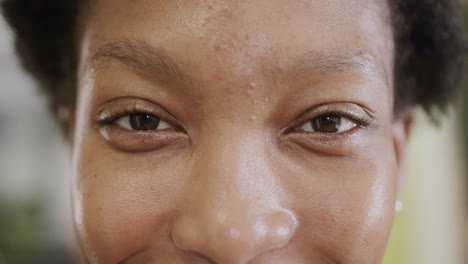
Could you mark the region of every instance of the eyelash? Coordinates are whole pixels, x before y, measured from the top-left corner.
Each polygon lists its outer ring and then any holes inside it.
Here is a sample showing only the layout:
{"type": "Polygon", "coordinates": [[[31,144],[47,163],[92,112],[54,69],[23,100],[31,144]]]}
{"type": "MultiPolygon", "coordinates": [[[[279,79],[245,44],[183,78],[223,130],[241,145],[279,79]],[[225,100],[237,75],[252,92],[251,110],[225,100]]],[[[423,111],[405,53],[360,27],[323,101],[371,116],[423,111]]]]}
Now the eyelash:
{"type": "MultiPolygon", "coordinates": [[[[360,127],[363,128],[370,126],[371,122],[370,118],[365,117],[357,115],[357,114],[351,111],[342,110],[334,109],[323,109],[325,110],[320,110],[311,117],[303,118],[300,119],[301,121],[297,123],[291,128],[287,130],[287,132],[291,132],[298,131],[305,123],[310,122],[322,116],[330,116],[334,115],[349,119],[350,120],[355,123],[360,127]]],[[[309,115],[307,114],[303,115],[304,116],[309,115]]],[[[348,132],[343,132],[346,133],[348,132]]]]}
{"type": "Polygon", "coordinates": [[[137,105],[133,105],[131,109],[128,107],[123,107],[115,110],[102,112],[98,120],[98,125],[102,127],[105,126],[114,125],[112,124],[121,118],[122,118],[129,115],[151,115],[157,118],[174,126],[174,127],[178,127],[177,125],[163,117],[162,118],[162,114],[154,113],[157,111],[155,111],[140,109],[138,108],[144,108],[137,105]]]}
{"type": "Polygon", "coordinates": [[[321,116],[332,115],[334,115],[342,117],[347,118],[354,122],[358,125],[362,127],[366,127],[370,125],[370,121],[363,117],[361,117],[350,111],[330,110],[332,111],[324,111],[324,113],[322,113],[316,114],[314,118],[310,119],[311,120],[315,119],[321,116]]]}

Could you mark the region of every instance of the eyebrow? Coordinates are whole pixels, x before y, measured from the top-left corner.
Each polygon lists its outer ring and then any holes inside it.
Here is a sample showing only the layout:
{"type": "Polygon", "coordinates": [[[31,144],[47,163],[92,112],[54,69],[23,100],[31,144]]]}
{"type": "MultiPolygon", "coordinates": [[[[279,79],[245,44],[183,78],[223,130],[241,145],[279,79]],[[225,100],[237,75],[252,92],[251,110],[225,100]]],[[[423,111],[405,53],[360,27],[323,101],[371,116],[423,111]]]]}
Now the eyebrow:
{"type": "Polygon", "coordinates": [[[159,78],[184,81],[182,82],[190,83],[190,79],[179,62],[177,62],[174,57],[170,56],[163,50],[149,45],[142,41],[127,39],[119,39],[114,41],[106,43],[98,48],[91,58],[91,63],[94,64],[98,62],[108,63],[109,61],[116,60],[138,70],[151,73],[152,74],[157,74],[159,78]]]}
{"type": "Polygon", "coordinates": [[[371,75],[380,79],[386,84],[388,84],[388,75],[383,65],[375,59],[376,58],[367,52],[350,50],[335,50],[324,52],[311,51],[293,59],[294,62],[289,70],[289,78],[306,78],[312,75],[314,76],[319,74],[321,75],[329,73],[355,71],[363,73],[367,76],[371,75]]]}
{"type": "MultiPolygon", "coordinates": [[[[116,60],[138,70],[153,74],[157,74],[159,78],[181,81],[189,85],[192,85],[191,79],[182,66],[174,57],[169,55],[163,50],[150,45],[142,41],[129,39],[125,38],[112,41],[100,46],[91,57],[91,63],[103,62],[108,63],[109,61],[116,60]]],[[[292,63],[287,72],[288,79],[293,80],[298,78],[303,79],[313,76],[336,72],[340,72],[355,71],[362,72],[367,76],[371,75],[376,76],[388,85],[388,76],[384,66],[375,59],[375,57],[366,52],[350,50],[334,50],[330,51],[310,51],[294,58],[292,63]]]]}

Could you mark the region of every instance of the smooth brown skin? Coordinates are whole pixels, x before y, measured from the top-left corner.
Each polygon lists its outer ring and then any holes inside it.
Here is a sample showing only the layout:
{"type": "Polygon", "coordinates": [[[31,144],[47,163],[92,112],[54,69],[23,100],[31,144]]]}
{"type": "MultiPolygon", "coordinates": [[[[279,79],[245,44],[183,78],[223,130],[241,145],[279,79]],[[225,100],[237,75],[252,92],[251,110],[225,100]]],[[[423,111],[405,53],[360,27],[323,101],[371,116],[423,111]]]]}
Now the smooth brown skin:
{"type": "Polygon", "coordinates": [[[275,0],[236,1],[232,0],[151,1],[146,0],[94,0],[84,11],[82,30],[77,117],[74,127],[74,180],[73,195],[76,228],[85,263],[151,263],[306,263],[375,264],[381,262],[393,221],[395,197],[402,170],[409,123],[393,115],[393,41],[387,4],[384,0],[283,1],[275,0]],[[308,122],[331,111],[354,115],[369,122],[338,133],[324,133],[303,129],[308,122]],[[127,111],[137,109],[161,118],[168,124],[163,129],[143,132],[125,129],[127,111]],[[103,124],[100,119],[111,114],[123,118],[103,124]]]}

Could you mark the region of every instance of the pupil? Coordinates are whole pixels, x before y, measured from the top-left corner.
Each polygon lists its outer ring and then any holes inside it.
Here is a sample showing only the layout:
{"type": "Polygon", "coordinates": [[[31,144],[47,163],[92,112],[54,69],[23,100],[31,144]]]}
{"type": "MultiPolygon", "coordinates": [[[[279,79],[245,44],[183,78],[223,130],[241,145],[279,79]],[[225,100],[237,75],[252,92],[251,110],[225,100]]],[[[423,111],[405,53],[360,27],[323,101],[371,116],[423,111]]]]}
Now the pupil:
{"type": "Polygon", "coordinates": [[[338,132],[341,124],[341,117],[339,116],[334,115],[331,115],[327,116],[321,116],[312,121],[312,126],[315,131],[325,133],[334,133],[338,132]]]}
{"type": "Polygon", "coordinates": [[[155,130],[157,129],[159,125],[160,119],[151,115],[145,114],[136,114],[130,116],[130,124],[133,130],[147,131],[148,130],[155,130]]]}

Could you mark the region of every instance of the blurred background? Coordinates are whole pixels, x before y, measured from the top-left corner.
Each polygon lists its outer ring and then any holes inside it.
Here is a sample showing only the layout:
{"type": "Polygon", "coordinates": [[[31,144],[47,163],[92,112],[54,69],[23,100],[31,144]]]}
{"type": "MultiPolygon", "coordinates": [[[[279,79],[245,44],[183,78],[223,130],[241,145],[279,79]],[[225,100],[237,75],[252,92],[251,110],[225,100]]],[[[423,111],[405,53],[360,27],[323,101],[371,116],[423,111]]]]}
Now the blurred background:
{"type": "MultiPolygon", "coordinates": [[[[38,93],[32,81],[20,68],[14,56],[11,33],[0,16],[0,264],[39,263],[72,263],[76,253],[74,249],[69,192],[70,176],[70,150],[58,127],[53,121],[46,108],[46,102],[38,93]]],[[[397,216],[384,264],[468,264],[468,174],[464,172],[468,163],[463,148],[468,149],[468,102],[454,109],[438,128],[433,126],[420,110],[417,115],[417,120],[412,137],[407,179],[400,193],[403,209],[397,216]]],[[[468,93],[463,100],[468,101],[468,93]]]]}

